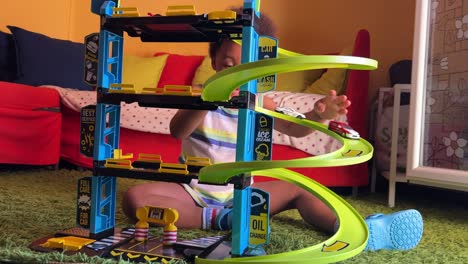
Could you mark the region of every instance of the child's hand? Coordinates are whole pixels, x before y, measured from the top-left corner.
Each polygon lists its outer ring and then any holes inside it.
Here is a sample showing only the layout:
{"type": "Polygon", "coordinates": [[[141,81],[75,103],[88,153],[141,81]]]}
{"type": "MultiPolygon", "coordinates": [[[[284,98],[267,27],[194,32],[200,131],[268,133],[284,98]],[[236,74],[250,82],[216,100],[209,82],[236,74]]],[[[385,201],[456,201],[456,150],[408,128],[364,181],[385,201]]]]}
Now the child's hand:
{"type": "Polygon", "coordinates": [[[231,94],[230,97],[239,96],[240,90],[240,88],[236,88],[234,91],[233,90],[231,94]]]}
{"type": "Polygon", "coordinates": [[[313,112],[314,111],[320,119],[327,120],[334,119],[343,114],[347,114],[348,110],[346,109],[352,104],[345,95],[336,96],[336,90],[331,90],[328,95],[323,98],[315,103],[313,112]]]}

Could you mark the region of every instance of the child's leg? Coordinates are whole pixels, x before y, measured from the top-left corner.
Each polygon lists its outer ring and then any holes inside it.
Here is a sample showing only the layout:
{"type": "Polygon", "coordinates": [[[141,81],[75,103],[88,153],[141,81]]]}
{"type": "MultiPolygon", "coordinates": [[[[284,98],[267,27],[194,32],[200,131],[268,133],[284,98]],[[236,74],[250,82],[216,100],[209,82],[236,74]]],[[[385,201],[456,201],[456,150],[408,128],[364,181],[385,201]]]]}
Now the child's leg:
{"type": "MultiPolygon", "coordinates": [[[[417,211],[412,209],[396,212],[388,215],[378,214],[366,218],[366,223],[369,229],[369,238],[366,250],[378,250],[382,249],[393,250],[408,250],[417,246],[422,238],[423,230],[423,220],[421,214],[417,211]]],[[[272,181],[256,183],[252,186],[270,192],[271,215],[273,215],[285,210],[297,208],[303,219],[308,223],[317,226],[327,232],[333,232],[335,228],[336,217],[331,209],[324,203],[315,196],[292,184],[280,181],[272,181]]]]}
{"type": "Polygon", "coordinates": [[[261,189],[270,193],[270,212],[272,216],[283,211],[291,209],[298,209],[298,210],[302,217],[306,222],[319,228],[326,232],[333,233],[335,228],[336,217],[332,210],[323,202],[314,195],[295,185],[284,181],[271,181],[267,182],[262,182],[254,183],[252,187],[261,189]]]}
{"type": "Polygon", "coordinates": [[[202,208],[197,206],[191,197],[180,184],[165,182],[153,182],[130,187],[124,195],[122,203],[123,211],[130,219],[136,219],[135,213],[137,208],[147,206],[151,206],[173,208],[177,210],[179,214],[179,218],[176,224],[177,227],[184,228],[201,228],[202,224],[202,208]]]}

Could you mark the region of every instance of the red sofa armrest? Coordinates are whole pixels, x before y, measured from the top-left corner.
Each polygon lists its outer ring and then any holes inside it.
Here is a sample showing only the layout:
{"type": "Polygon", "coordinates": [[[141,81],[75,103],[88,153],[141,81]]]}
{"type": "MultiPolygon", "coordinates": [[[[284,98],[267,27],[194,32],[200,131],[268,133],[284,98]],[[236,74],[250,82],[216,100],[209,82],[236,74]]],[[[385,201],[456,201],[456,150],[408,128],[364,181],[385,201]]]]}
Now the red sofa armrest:
{"type": "MultiPolygon", "coordinates": [[[[367,138],[368,131],[367,130],[367,123],[368,101],[367,103],[369,84],[370,72],[367,70],[350,70],[348,76],[346,87],[346,95],[352,103],[348,110],[348,123],[357,131],[358,131],[363,138],[367,138]]],[[[357,34],[352,55],[361,57],[370,58],[370,36],[368,30],[362,29],[357,34]]]]}
{"type": "Polygon", "coordinates": [[[3,93],[0,97],[0,136],[0,163],[11,164],[44,165],[57,164],[59,160],[60,148],[61,127],[60,98],[59,94],[56,90],[48,88],[38,87],[6,82],[0,82],[0,89],[3,93]]]}

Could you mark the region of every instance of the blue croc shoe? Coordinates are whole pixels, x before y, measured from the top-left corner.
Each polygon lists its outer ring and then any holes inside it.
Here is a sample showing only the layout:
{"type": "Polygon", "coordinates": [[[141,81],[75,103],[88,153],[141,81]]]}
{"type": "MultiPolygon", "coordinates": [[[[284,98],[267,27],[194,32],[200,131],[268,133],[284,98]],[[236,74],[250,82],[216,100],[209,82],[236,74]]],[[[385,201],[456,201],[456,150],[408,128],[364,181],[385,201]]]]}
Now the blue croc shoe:
{"type": "Polygon", "coordinates": [[[422,238],[423,228],[423,220],[421,215],[417,210],[409,209],[386,215],[382,214],[376,214],[368,216],[365,220],[369,230],[369,237],[367,245],[365,249],[366,250],[374,251],[382,249],[391,250],[408,250],[416,247],[422,238]]]}
{"type": "Polygon", "coordinates": [[[215,219],[215,225],[214,229],[219,230],[231,230],[232,226],[232,208],[224,208],[226,209],[221,209],[221,210],[218,214],[215,219]]]}

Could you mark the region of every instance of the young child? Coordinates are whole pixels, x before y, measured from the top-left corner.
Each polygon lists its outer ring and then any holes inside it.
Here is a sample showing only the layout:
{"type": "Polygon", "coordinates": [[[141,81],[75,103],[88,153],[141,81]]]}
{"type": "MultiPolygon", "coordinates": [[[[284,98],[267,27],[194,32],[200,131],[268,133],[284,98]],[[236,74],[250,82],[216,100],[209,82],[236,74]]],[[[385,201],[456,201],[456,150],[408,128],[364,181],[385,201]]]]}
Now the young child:
{"type": "MultiPolygon", "coordinates": [[[[189,185],[165,182],[153,182],[131,187],[126,193],[123,200],[123,208],[126,215],[134,220],[136,209],[147,205],[175,208],[180,214],[178,226],[182,228],[195,228],[228,230],[231,226],[231,204],[233,196],[233,185],[221,186],[200,184],[194,179],[189,185]]],[[[214,163],[235,161],[237,124],[237,110],[220,108],[214,111],[196,110],[178,110],[170,124],[171,135],[182,141],[182,152],[179,160],[184,163],[184,156],[209,157],[214,163]]],[[[272,215],[291,209],[297,209],[304,220],[308,223],[326,232],[333,233],[337,228],[339,224],[332,210],[324,203],[315,196],[292,184],[281,181],[253,182],[252,187],[261,189],[270,193],[270,211],[272,215]]],[[[367,250],[387,249],[406,250],[415,247],[420,241],[422,234],[422,217],[416,210],[407,210],[388,215],[374,215],[366,220],[369,226],[370,234],[367,250]],[[410,239],[399,236],[409,235],[410,239]],[[392,232],[396,230],[401,232],[392,232]]],[[[320,122],[336,118],[340,115],[346,114],[351,103],[345,95],[337,95],[335,91],[331,91],[328,95],[315,103],[313,110],[305,114],[307,119],[320,122]]],[[[210,53],[213,69],[218,72],[241,63],[241,47],[229,39],[223,39],[216,43],[210,43],[210,53]]],[[[274,123],[276,130],[294,137],[302,137],[312,133],[310,129],[282,120],[276,119],[274,123]]],[[[274,30],[273,25],[268,17],[262,14],[257,31],[260,35],[267,35],[274,36],[274,30]]],[[[272,110],[276,109],[276,105],[269,97],[263,96],[263,107],[272,110]]]]}

